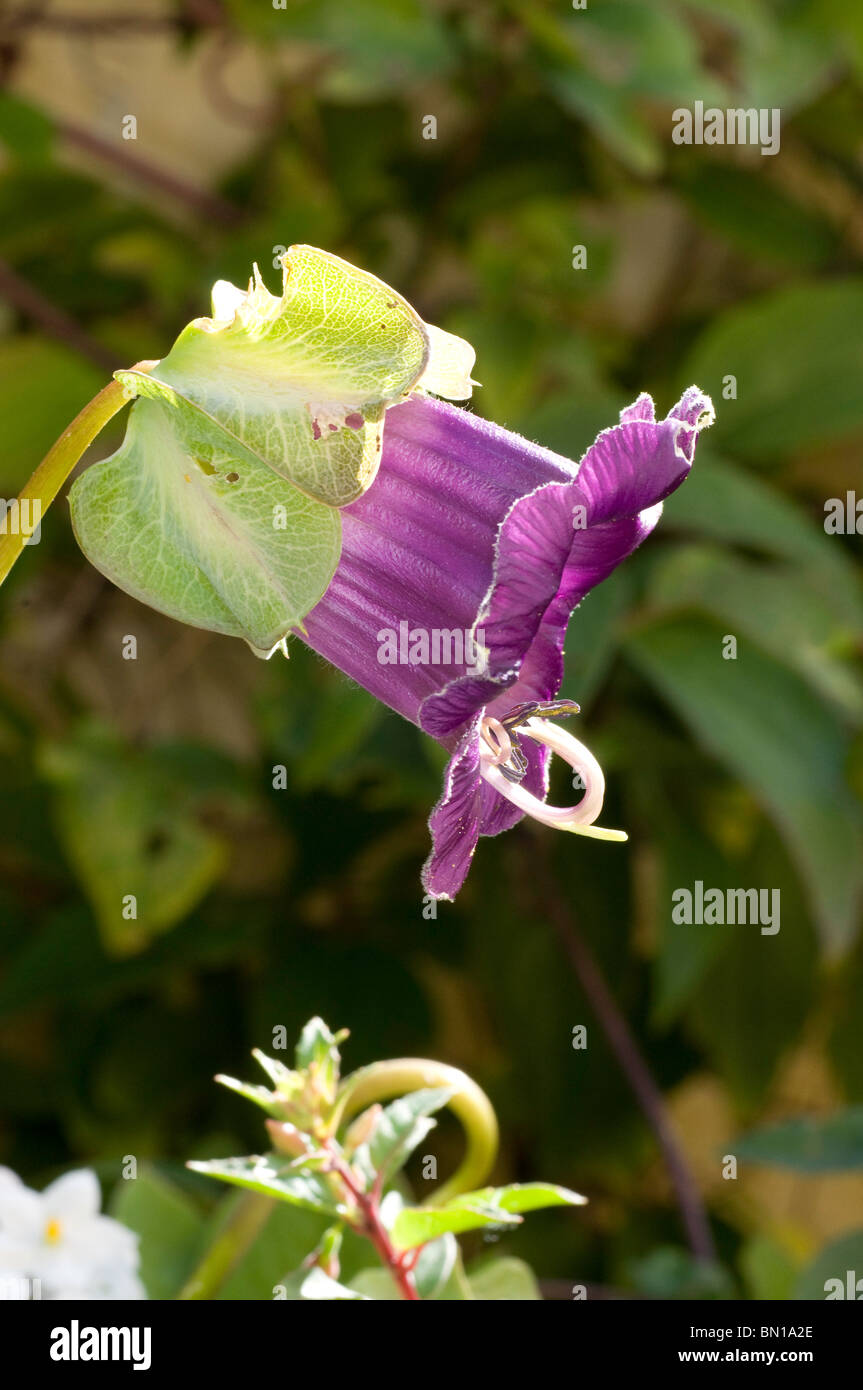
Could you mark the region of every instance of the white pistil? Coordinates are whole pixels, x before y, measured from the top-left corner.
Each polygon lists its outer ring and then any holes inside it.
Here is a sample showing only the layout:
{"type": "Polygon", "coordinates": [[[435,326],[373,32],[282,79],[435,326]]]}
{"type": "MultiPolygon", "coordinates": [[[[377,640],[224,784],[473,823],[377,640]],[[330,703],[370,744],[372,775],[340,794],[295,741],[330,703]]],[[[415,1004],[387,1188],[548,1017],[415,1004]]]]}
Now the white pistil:
{"type": "Polygon", "coordinates": [[[554,828],[605,840],[626,841],[626,832],[598,828],[594,823],[602,809],[605,786],[603,773],[596,759],[586,747],[558,725],[543,719],[531,718],[519,726],[518,733],[545,745],[560,756],[578,773],[585,788],[584,796],[576,805],[568,807],[549,806],[531,793],[520,783],[508,780],[500,769],[500,764],[506,761],[511,747],[509,738],[497,719],[488,716],[483,722],[480,749],[480,768],[483,778],[497,791],[520,809],[538,821],[554,828]]]}

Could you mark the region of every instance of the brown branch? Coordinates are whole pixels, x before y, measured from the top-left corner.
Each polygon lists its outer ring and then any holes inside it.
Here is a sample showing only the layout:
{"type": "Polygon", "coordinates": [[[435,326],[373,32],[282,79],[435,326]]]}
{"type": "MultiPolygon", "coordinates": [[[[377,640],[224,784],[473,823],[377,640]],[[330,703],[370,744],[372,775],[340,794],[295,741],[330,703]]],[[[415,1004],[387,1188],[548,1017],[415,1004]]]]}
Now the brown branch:
{"type": "Polygon", "coordinates": [[[705,1207],[672,1125],[664,1099],[642,1055],[627,1022],[616,1004],[594,955],[581,933],[554,877],[543,836],[537,835],[526,853],[526,841],[521,846],[529,883],[534,882],[542,908],[553,930],[593,1008],[608,1042],[662,1151],[677,1198],[692,1253],[700,1260],[713,1261],[717,1257],[705,1207]]]}
{"type": "Polygon", "coordinates": [[[122,364],[111,351],[89,335],[85,329],[26,280],[22,278],[4,261],[0,260],[0,298],[4,299],[27,318],[40,326],[51,336],[63,342],[104,370],[112,372],[122,364]]]}
{"type": "Polygon", "coordinates": [[[187,14],[128,14],[118,10],[106,10],[101,13],[59,13],[48,11],[44,4],[22,6],[0,17],[4,29],[19,32],[39,28],[59,33],[97,38],[101,36],[110,37],[119,32],[140,33],[156,33],[168,30],[186,31],[194,27],[218,27],[224,23],[224,16],[219,5],[209,0],[187,0],[185,7],[187,14]]]}
{"type": "Polygon", "coordinates": [[[4,22],[4,29],[18,32],[40,28],[54,32],[85,35],[89,37],[111,36],[116,32],[154,32],[182,27],[185,22],[178,17],[166,16],[126,15],[119,13],[84,15],[42,13],[30,10],[18,10],[8,15],[4,22]]]}
{"type": "Polygon", "coordinates": [[[188,206],[201,215],[228,225],[235,225],[243,218],[239,208],[219,196],[194,186],[143,157],[67,120],[57,122],[57,133],[70,143],[111,165],[123,174],[139,181],[188,206]]]}

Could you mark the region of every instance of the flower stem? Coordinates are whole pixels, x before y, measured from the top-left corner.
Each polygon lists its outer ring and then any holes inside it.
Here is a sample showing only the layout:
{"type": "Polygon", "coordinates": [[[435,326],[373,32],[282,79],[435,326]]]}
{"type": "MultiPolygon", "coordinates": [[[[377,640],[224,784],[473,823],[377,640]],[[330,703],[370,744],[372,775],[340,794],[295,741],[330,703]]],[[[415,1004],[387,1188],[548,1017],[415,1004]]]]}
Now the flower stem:
{"type": "MultiPolygon", "coordinates": [[[[84,452],[111,418],[126,404],[129,398],[122,383],[114,380],[104,387],[80,412],[48,452],[19,496],[17,513],[18,523],[15,535],[8,531],[0,536],[0,585],[4,582],[26,544],[84,452]]],[[[154,366],[155,362],[140,362],[131,370],[147,372],[154,366]]]]}
{"type": "Polygon", "coordinates": [[[499,1135],[497,1120],[489,1099],[473,1080],[457,1068],[426,1059],[402,1058],[372,1064],[349,1075],[342,1084],[339,1095],[341,1106],[340,1123],[376,1102],[395,1098],[426,1087],[442,1087],[454,1090],[449,1105],[465,1129],[466,1151],[462,1163],[449,1180],[435,1189],[427,1200],[439,1204],[482,1185],[493,1165],[497,1154],[499,1135]]]}
{"type": "Polygon", "coordinates": [[[245,1192],[236,1202],[228,1218],[198,1265],[176,1297],[180,1300],[203,1300],[215,1297],[222,1285],[258,1236],[276,1205],[275,1200],[254,1192],[245,1192]]]}
{"type": "MultiPolygon", "coordinates": [[[[383,1264],[389,1271],[403,1298],[408,1301],[421,1301],[405,1257],[397,1252],[381,1219],[379,1208],[380,1194],[376,1186],[371,1193],[365,1192],[356,1182],[348,1164],[334,1153],[333,1170],[338,1174],[357,1206],[363,1223],[353,1227],[360,1234],[365,1234],[374,1246],[383,1264]]],[[[333,1153],[331,1143],[328,1147],[333,1153]]]]}

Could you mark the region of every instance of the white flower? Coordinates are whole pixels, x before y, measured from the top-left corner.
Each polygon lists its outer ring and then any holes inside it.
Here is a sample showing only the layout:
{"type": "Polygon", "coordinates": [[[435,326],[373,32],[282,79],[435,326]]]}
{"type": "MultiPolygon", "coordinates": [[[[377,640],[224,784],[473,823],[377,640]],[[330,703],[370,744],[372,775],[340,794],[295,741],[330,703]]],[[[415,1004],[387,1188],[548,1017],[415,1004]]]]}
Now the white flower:
{"type": "Polygon", "coordinates": [[[0,1167],[0,1299],[39,1298],[53,1300],[133,1300],[147,1297],[137,1274],[138,1260],[137,1237],[118,1222],[100,1213],[100,1188],[92,1170],[78,1170],[63,1175],[40,1193],[28,1188],[11,1169],[0,1167]]]}

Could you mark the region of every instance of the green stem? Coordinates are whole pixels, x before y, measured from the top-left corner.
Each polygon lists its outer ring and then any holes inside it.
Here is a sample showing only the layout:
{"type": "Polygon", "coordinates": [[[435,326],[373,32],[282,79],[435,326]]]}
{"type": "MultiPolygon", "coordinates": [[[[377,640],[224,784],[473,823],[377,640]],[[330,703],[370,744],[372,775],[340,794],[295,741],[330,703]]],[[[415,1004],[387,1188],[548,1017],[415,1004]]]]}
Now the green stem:
{"type": "Polygon", "coordinates": [[[246,1192],[236,1201],[230,1214],[202,1259],[177,1296],[179,1300],[201,1300],[213,1298],[260,1233],[276,1205],[276,1200],[253,1192],[246,1192]]]}
{"type": "Polygon", "coordinates": [[[449,1180],[433,1191],[428,1200],[438,1204],[482,1185],[494,1164],[498,1148],[499,1134],[495,1113],[487,1096],[471,1078],[458,1069],[438,1062],[414,1058],[403,1058],[375,1063],[348,1076],[342,1084],[339,1094],[339,1122],[346,1120],[376,1102],[387,1100],[427,1087],[445,1087],[455,1091],[448,1104],[465,1129],[466,1150],[462,1163],[449,1180]]]}
{"type": "MultiPolygon", "coordinates": [[[[19,496],[17,534],[0,534],[0,585],[4,582],[28,541],[86,449],[107,423],[129,401],[124,386],[116,380],[111,382],[86,405],[48,452],[19,496]],[[32,524],[24,525],[22,519],[25,513],[32,524]]],[[[154,366],[155,362],[140,362],[132,370],[147,372],[154,366]]]]}

